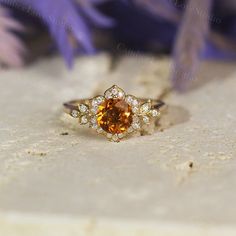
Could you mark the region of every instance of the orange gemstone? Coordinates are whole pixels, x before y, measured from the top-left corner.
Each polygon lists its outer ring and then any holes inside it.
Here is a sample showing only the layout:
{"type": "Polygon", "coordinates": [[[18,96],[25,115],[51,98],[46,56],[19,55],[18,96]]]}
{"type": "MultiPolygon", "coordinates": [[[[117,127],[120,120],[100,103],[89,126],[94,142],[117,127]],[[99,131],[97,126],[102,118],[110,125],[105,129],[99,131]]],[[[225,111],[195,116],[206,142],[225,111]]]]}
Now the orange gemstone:
{"type": "Polygon", "coordinates": [[[108,99],[101,104],[98,109],[97,115],[97,119],[98,123],[103,130],[109,133],[113,134],[117,134],[125,132],[131,125],[132,123],[132,114],[133,116],[132,110],[130,105],[123,100],[121,99],[108,99]]]}

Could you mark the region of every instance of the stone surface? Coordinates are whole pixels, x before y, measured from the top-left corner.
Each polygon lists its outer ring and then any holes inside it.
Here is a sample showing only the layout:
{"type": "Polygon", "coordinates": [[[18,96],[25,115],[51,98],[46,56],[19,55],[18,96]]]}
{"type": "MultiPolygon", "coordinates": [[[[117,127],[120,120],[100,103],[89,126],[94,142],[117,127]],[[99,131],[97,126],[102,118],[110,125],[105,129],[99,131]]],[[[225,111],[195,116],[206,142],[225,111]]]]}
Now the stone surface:
{"type": "Polygon", "coordinates": [[[153,135],[136,136],[117,143],[110,142],[91,131],[78,125],[73,118],[61,114],[61,104],[67,100],[103,94],[104,90],[115,83],[129,93],[139,96],[156,98],[169,87],[168,75],[170,64],[168,59],[159,60],[151,57],[124,57],[115,67],[111,65],[109,56],[101,55],[95,57],[78,59],[73,72],[67,72],[62,61],[56,58],[43,61],[23,70],[17,71],[1,72],[0,87],[0,235],[9,236],[47,235],[126,236],[182,235],[195,236],[236,235],[236,207],[235,203],[236,189],[236,120],[235,99],[236,77],[235,64],[206,63],[201,69],[198,81],[188,93],[180,95],[174,92],[168,92],[165,100],[169,106],[168,112],[160,119],[160,125],[153,135]]]}

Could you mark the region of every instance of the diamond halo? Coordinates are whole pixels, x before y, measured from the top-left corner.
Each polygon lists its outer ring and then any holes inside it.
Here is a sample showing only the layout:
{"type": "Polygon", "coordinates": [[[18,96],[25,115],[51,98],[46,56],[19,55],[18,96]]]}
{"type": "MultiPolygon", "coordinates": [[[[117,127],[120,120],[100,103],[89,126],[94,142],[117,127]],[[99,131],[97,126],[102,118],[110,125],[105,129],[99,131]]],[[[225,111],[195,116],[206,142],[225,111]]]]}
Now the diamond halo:
{"type": "Polygon", "coordinates": [[[119,88],[117,85],[113,85],[113,86],[105,91],[104,95],[100,95],[95,97],[91,99],[84,99],[72,101],[63,105],[70,111],[66,113],[68,113],[74,118],[78,119],[79,123],[82,125],[88,124],[92,129],[96,130],[98,134],[102,134],[106,136],[110,141],[118,142],[125,137],[130,134],[141,130],[143,125],[149,124],[151,119],[159,117],[160,113],[159,109],[164,103],[160,101],[155,106],[153,102],[158,100],[144,99],[140,99],[132,95],[126,94],[123,89],[119,88]],[[77,106],[73,105],[76,103],[77,106]]]}

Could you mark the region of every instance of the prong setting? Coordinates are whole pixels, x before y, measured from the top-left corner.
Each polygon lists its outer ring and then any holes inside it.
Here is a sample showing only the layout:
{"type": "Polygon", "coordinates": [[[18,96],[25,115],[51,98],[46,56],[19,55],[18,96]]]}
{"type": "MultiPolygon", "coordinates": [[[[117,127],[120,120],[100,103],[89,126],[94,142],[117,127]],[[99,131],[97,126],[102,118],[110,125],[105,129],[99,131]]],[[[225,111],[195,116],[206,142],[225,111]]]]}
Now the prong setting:
{"type": "Polygon", "coordinates": [[[115,85],[112,86],[112,87],[105,91],[104,96],[107,99],[119,99],[117,98],[123,99],[125,95],[125,94],[124,90],[115,85]]]}
{"type": "Polygon", "coordinates": [[[153,100],[138,99],[138,98],[132,95],[126,95],[123,89],[119,88],[119,87],[115,85],[105,91],[104,95],[100,95],[90,99],[78,100],[78,105],[67,105],[72,107],[70,113],[69,113],[73,118],[77,118],[81,125],[89,124],[89,127],[97,131],[98,135],[99,134],[105,135],[109,140],[114,142],[118,142],[125,137],[130,134],[134,132],[140,131],[145,125],[150,124],[151,119],[159,117],[160,113],[159,109],[155,109],[156,103],[152,106],[153,100]]]}
{"type": "Polygon", "coordinates": [[[89,109],[90,108],[86,105],[84,104],[80,104],[79,103],[78,108],[80,112],[80,113],[85,114],[83,113],[88,113],[89,109]]]}
{"type": "Polygon", "coordinates": [[[79,112],[76,110],[72,110],[70,114],[73,118],[78,118],[79,116],[79,112]]]}

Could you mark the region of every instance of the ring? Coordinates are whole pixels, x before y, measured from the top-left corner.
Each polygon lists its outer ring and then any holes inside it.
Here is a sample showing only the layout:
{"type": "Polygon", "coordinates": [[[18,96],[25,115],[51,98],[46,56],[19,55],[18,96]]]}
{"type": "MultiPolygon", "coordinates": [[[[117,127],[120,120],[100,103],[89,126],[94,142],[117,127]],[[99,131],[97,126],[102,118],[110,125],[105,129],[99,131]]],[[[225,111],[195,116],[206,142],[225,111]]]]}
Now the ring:
{"type": "Polygon", "coordinates": [[[88,124],[91,128],[95,130],[100,134],[105,135],[108,139],[112,141],[119,142],[123,138],[128,135],[136,131],[141,131],[144,126],[150,124],[152,120],[159,118],[161,113],[161,109],[166,104],[160,100],[156,99],[148,99],[138,98],[132,95],[126,94],[123,89],[120,88],[116,85],[115,85],[105,91],[103,96],[101,95],[88,99],[80,99],[71,101],[64,103],[65,112],[75,119],[78,119],[79,124],[83,125],[88,124]]]}

